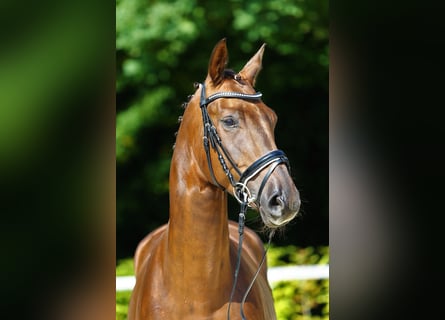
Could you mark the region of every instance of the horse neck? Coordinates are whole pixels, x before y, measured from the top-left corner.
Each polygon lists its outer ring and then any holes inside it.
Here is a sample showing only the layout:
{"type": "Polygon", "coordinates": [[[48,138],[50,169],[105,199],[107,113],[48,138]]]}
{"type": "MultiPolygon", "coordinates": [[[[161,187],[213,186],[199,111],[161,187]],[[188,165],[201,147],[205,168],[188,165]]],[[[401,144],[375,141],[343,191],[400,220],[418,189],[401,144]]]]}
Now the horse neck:
{"type": "Polygon", "coordinates": [[[170,217],[169,221],[167,253],[169,257],[171,272],[168,277],[176,283],[178,291],[180,286],[185,291],[191,294],[195,290],[194,299],[201,292],[207,294],[202,298],[208,301],[209,283],[223,297],[223,291],[228,291],[232,282],[233,272],[230,261],[229,236],[227,210],[227,194],[209,183],[201,170],[203,163],[198,163],[194,157],[193,146],[181,140],[179,134],[178,135],[170,171],[170,217]]]}

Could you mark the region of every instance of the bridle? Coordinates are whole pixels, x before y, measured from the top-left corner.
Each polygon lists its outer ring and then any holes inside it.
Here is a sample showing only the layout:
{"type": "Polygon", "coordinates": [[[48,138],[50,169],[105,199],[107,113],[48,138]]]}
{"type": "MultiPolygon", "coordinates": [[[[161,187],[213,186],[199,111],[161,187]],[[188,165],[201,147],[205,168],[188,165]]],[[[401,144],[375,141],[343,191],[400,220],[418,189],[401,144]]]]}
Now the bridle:
{"type": "MultiPolygon", "coordinates": [[[[233,188],[233,193],[235,197],[240,204],[240,209],[238,225],[239,239],[237,263],[235,271],[235,277],[229,302],[228,311],[228,320],[230,319],[230,308],[233,298],[239,273],[242,247],[245,216],[248,206],[251,206],[260,199],[262,191],[265,185],[272,173],[278,165],[285,164],[290,172],[290,166],[289,161],[285,154],[282,150],[275,150],[267,153],[255,161],[243,172],[238,168],[225,147],[224,147],[215,127],[210,118],[207,108],[210,103],[221,98],[232,98],[246,100],[259,101],[263,94],[259,92],[252,94],[248,94],[236,92],[218,92],[206,98],[205,83],[198,83],[197,86],[201,87],[200,106],[204,125],[203,142],[210,174],[214,184],[223,190],[226,190],[217,180],[214,172],[210,154],[210,145],[216,152],[220,163],[233,188]],[[258,194],[254,197],[247,186],[248,182],[269,166],[269,168],[262,181],[258,190],[258,194]],[[239,176],[239,181],[235,180],[226,163],[225,158],[230,162],[230,164],[239,176]]],[[[245,319],[243,308],[244,303],[251,288],[265,260],[267,248],[259,266],[242,300],[241,307],[241,316],[243,320],[245,319]]],[[[269,244],[270,244],[274,231],[271,231],[269,238],[269,244]]]]}
{"type": "Polygon", "coordinates": [[[223,190],[226,189],[216,180],[210,155],[210,146],[216,151],[220,163],[233,188],[235,198],[241,203],[245,202],[243,192],[247,197],[247,203],[250,205],[260,199],[261,193],[268,179],[276,167],[280,164],[284,163],[290,171],[290,167],[288,159],[282,150],[274,150],[264,155],[253,163],[242,173],[237,166],[222,143],[221,139],[218,134],[214,125],[211,120],[207,110],[208,105],[212,102],[220,98],[232,98],[257,101],[261,99],[262,93],[258,92],[254,94],[248,94],[236,92],[218,92],[206,98],[205,84],[198,84],[201,88],[200,106],[202,113],[204,128],[203,139],[209,170],[214,184],[223,190]],[[247,186],[248,181],[257,175],[268,166],[270,167],[261,184],[256,197],[252,197],[251,193],[247,186]],[[224,155],[241,178],[236,182],[225,161],[224,155]]]}

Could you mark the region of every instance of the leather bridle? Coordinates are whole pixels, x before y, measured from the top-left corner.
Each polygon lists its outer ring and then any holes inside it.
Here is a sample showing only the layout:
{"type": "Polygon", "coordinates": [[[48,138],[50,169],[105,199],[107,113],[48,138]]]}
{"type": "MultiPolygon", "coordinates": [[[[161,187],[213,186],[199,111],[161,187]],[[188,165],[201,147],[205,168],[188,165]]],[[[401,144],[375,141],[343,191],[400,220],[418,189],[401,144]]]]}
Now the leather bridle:
{"type": "Polygon", "coordinates": [[[265,154],[253,163],[242,173],[237,166],[222,143],[221,139],[218,134],[216,128],[212,122],[208,113],[207,108],[210,103],[220,98],[232,98],[257,101],[261,99],[262,93],[258,92],[252,94],[248,94],[236,92],[218,92],[206,98],[205,84],[198,84],[201,88],[200,105],[204,127],[203,140],[209,169],[211,177],[215,185],[224,190],[226,189],[218,182],[214,173],[213,167],[210,155],[210,146],[216,151],[220,163],[233,188],[235,198],[241,203],[245,201],[244,197],[247,196],[247,202],[251,207],[251,204],[260,199],[261,193],[269,177],[277,166],[284,163],[290,172],[290,165],[288,159],[283,151],[278,149],[265,154]],[[252,197],[251,193],[247,186],[248,182],[263,170],[270,166],[261,184],[256,197],[252,197]],[[236,182],[226,163],[224,157],[228,160],[233,168],[241,178],[236,182]]]}
{"type": "MultiPolygon", "coordinates": [[[[236,268],[235,270],[234,281],[230,297],[227,314],[227,319],[230,320],[230,309],[236,287],[240,267],[245,217],[247,207],[260,200],[262,191],[267,181],[277,166],[284,163],[290,172],[290,166],[289,161],[284,152],[278,149],[267,153],[254,162],[243,172],[238,168],[225,147],[224,147],[215,127],[210,118],[207,108],[210,103],[221,98],[232,98],[246,100],[259,101],[263,94],[259,92],[252,94],[248,94],[236,92],[218,92],[206,98],[205,84],[196,84],[201,87],[200,106],[202,113],[204,128],[203,141],[209,169],[212,180],[215,185],[223,190],[226,190],[217,180],[214,172],[210,154],[210,146],[216,151],[220,163],[233,188],[233,194],[240,204],[240,209],[238,225],[239,239],[236,268]],[[247,186],[248,182],[269,166],[269,168],[262,181],[259,188],[256,197],[253,197],[247,186]],[[239,176],[239,180],[236,182],[225,161],[224,157],[228,160],[233,168],[239,176]]],[[[254,283],[265,260],[267,249],[266,249],[256,272],[241,302],[240,311],[242,320],[246,319],[244,313],[243,306],[248,294],[254,283]]],[[[274,233],[273,229],[269,236],[269,246],[274,233]]],[[[260,203],[257,203],[258,208],[260,203]]]]}

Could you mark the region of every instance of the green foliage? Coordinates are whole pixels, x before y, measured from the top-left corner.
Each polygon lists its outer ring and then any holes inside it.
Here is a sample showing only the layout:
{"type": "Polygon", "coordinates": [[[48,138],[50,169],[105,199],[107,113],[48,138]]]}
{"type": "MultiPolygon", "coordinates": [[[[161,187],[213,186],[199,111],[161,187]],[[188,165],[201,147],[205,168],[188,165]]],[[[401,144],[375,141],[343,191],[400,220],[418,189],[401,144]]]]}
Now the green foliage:
{"type": "MultiPolygon", "coordinates": [[[[128,307],[131,294],[131,291],[120,291],[116,293],[116,320],[123,320],[127,319],[128,307]]],[[[132,258],[128,258],[126,259],[121,259],[118,264],[116,268],[116,276],[129,276],[134,275],[134,264],[132,258]]]]}
{"type": "Polygon", "coordinates": [[[131,291],[122,291],[120,292],[116,292],[116,320],[126,320],[127,318],[128,311],[128,307],[131,295],[131,291]]]}
{"type": "Polygon", "coordinates": [[[132,258],[125,258],[127,259],[123,259],[119,260],[118,264],[116,268],[116,276],[129,276],[134,275],[134,262],[132,258]]]}
{"type": "MultiPolygon", "coordinates": [[[[329,279],[320,279],[318,280],[307,280],[285,281],[274,284],[273,289],[273,294],[277,315],[279,320],[325,320],[329,319],[329,279]]],[[[295,246],[287,246],[285,247],[270,247],[268,254],[268,266],[298,265],[319,264],[324,265],[329,263],[329,246],[299,248],[295,246]]]]}
{"type": "MultiPolygon", "coordinates": [[[[273,285],[273,294],[278,320],[325,320],[329,319],[329,279],[322,279],[318,280],[283,281],[273,285]]],[[[329,264],[329,247],[325,246],[300,248],[295,246],[291,246],[281,247],[271,246],[268,251],[267,258],[269,267],[275,266],[292,265],[319,264],[329,264]]],[[[127,320],[128,305],[131,294],[131,291],[116,292],[116,320],[127,320]]],[[[116,270],[117,276],[133,275],[133,259],[127,258],[119,261],[116,270]]]]}
{"type": "Polygon", "coordinates": [[[302,248],[292,245],[283,247],[271,246],[268,252],[268,266],[279,266],[291,264],[292,265],[298,265],[327,264],[329,263],[329,247],[325,246],[313,247],[308,247],[302,248]]]}
{"type": "Polygon", "coordinates": [[[137,146],[134,138],[140,128],[144,126],[148,126],[163,116],[163,109],[160,107],[171,94],[171,89],[167,87],[160,87],[152,91],[148,92],[130,108],[122,111],[117,115],[116,124],[116,157],[118,161],[125,162],[134,153],[137,146]]]}

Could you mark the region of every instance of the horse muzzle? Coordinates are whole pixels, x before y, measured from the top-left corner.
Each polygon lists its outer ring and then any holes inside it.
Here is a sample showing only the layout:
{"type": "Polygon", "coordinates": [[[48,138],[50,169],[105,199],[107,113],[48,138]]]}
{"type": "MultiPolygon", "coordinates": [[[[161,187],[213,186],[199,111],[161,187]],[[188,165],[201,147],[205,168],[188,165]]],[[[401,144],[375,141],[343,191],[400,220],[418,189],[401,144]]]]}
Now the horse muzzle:
{"type": "Polygon", "coordinates": [[[289,177],[286,177],[284,184],[283,181],[283,174],[280,175],[276,174],[272,175],[263,192],[259,201],[259,211],[264,224],[268,227],[273,228],[277,228],[283,226],[295,218],[299,211],[301,203],[299,192],[289,177]]]}
{"type": "Polygon", "coordinates": [[[287,158],[283,151],[279,150],[274,150],[261,157],[257,160],[244,171],[234,189],[234,195],[240,203],[246,202],[252,207],[258,209],[265,225],[271,228],[277,228],[283,226],[294,218],[298,213],[301,203],[299,193],[290,175],[290,166],[287,158]],[[246,184],[250,183],[251,190],[256,190],[256,194],[251,194],[246,184]],[[240,196],[244,196],[242,200],[240,196]]]}

